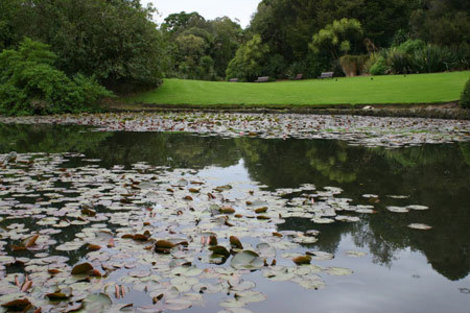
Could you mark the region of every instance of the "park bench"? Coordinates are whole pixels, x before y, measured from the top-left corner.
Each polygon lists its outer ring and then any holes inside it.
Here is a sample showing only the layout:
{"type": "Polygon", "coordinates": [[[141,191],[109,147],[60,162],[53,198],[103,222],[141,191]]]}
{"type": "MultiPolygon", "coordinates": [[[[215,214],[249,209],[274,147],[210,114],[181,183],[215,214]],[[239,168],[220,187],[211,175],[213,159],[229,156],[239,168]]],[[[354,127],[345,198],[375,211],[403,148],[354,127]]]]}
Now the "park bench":
{"type": "Polygon", "coordinates": [[[320,77],[317,77],[320,79],[333,78],[334,74],[334,72],[323,72],[320,77]]]}
{"type": "Polygon", "coordinates": [[[229,82],[239,82],[239,79],[237,78],[233,78],[229,79],[229,82]]]}
{"type": "Polygon", "coordinates": [[[262,77],[258,77],[256,81],[255,79],[255,82],[268,82],[269,80],[269,76],[266,76],[262,77]]]}
{"type": "Polygon", "coordinates": [[[303,78],[303,74],[297,74],[294,79],[295,80],[302,80],[303,78]]]}

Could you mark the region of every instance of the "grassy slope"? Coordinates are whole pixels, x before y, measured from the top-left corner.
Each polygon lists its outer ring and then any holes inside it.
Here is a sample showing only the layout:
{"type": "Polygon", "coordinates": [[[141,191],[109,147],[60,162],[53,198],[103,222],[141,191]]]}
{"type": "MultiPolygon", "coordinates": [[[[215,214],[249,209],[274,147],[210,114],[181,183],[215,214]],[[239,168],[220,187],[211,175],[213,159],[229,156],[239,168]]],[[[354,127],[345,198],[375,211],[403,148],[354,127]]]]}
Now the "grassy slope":
{"type": "Polygon", "coordinates": [[[384,76],[366,77],[346,78],[327,80],[288,81],[268,83],[239,83],[217,82],[171,79],[166,79],[161,88],[127,99],[127,103],[135,103],[169,105],[197,105],[201,106],[220,105],[260,105],[264,106],[275,105],[295,105],[304,106],[346,104],[394,104],[433,103],[448,102],[458,100],[465,84],[470,76],[470,72],[454,72],[433,74],[384,76]]]}

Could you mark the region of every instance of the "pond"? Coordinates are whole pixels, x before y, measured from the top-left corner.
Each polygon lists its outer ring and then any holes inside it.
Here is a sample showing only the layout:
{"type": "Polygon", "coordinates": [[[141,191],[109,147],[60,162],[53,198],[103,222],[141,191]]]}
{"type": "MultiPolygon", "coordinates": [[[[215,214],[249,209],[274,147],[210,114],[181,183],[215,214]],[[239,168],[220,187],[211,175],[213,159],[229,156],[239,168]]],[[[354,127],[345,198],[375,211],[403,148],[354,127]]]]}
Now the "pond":
{"type": "MultiPolygon", "coordinates": [[[[305,136],[237,136],[188,132],[183,127],[173,128],[174,132],[155,132],[135,128],[113,133],[95,122],[86,124],[102,127],[100,132],[89,126],[65,125],[49,121],[41,125],[27,120],[27,124],[0,124],[0,234],[0,304],[6,305],[0,311],[41,307],[43,312],[160,312],[164,311],[209,312],[468,312],[470,298],[470,143],[446,135],[432,144],[411,140],[402,145],[391,145],[381,137],[371,146],[370,136],[352,137],[334,129],[317,138],[305,136]]],[[[411,132],[420,136],[426,132],[411,132]]]]}

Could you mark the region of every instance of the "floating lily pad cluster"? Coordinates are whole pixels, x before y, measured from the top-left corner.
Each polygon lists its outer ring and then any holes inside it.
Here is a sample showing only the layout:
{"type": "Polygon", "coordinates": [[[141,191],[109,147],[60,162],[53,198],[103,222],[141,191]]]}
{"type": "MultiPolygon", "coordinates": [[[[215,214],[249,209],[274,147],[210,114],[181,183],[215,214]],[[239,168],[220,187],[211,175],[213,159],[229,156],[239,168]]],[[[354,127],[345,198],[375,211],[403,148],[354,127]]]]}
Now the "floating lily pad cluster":
{"type": "MultiPolygon", "coordinates": [[[[250,312],[245,307],[251,303],[265,301],[266,297],[247,276],[255,270],[269,281],[291,281],[305,288],[316,290],[326,286],[329,275],[351,275],[351,269],[320,265],[316,262],[331,260],[334,256],[311,247],[322,236],[318,230],[296,231],[278,231],[278,225],[293,217],[308,219],[318,224],[359,222],[364,215],[376,213],[374,205],[354,205],[350,199],[340,197],[342,190],[336,187],[317,188],[309,183],[294,189],[279,189],[271,192],[254,182],[248,190],[239,183],[220,186],[191,170],[161,168],[138,162],[130,168],[118,166],[108,169],[99,166],[99,160],[90,160],[79,154],[34,154],[17,155],[1,165],[0,180],[0,305],[4,311],[34,311],[40,308],[42,312],[159,312],[169,310],[183,310],[195,305],[202,305],[206,294],[225,295],[220,303],[222,312],[250,312]],[[135,304],[128,293],[138,294],[147,300],[135,304]],[[68,168],[70,159],[74,159],[78,166],[68,168]]],[[[348,256],[363,257],[363,252],[349,251],[348,256]]],[[[423,206],[413,205],[408,210],[424,210],[423,206]]],[[[414,229],[424,228],[415,224],[414,229]]]]}
{"type": "Polygon", "coordinates": [[[176,131],[233,137],[246,136],[265,138],[335,139],[348,141],[352,144],[357,144],[374,147],[376,146],[397,147],[427,143],[444,143],[470,140],[470,121],[409,118],[366,117],[360,116],[336,115],[270,114],[201,113],[200,113],[109,113],[105,114],[92,114],[70,115],[19,117],[0,117],[0,123],[11,123],[34,124],[38,123],[55,124],[71,124],[97,126],[100,131],[155,131],[159,132],[176,131]]]}

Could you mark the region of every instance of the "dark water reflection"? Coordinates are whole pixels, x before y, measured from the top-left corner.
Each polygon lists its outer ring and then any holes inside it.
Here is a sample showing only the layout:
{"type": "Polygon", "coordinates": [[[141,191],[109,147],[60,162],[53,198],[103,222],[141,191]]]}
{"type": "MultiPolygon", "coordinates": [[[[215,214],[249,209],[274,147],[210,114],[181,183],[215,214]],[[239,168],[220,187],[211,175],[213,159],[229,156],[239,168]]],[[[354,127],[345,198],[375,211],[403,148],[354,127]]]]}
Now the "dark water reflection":
{"type": "MultiPolygon", "coordinates": [[[[314,245],[319,249],[337,254],[336,263],[350,268],[350,260],[340,255],[346,248],[366,250],[370,256],[355,262],[359,280],[364,285],[347,287],[354,291],[347,293],[336,285],[315,295],[325,297],[318,309],[333,310],[327,304],[327,299],[345,295],[343,309],[355,304],[349,297],[360,296],[362,291],[374,297],[381,293],[375,288],[382,285],[407,284],[413,288],[422,288],[422,293],[433,292],[441,293],[432,301],[415,308],[412,300],[405,301],[408,305],[388,304],[391,311],[432,311],[447,310],[469,312],[470,295],[461,292],[458,288],[469,288],[470,256],[470,143],[421,146],[397,149],[354,147],[340,141],[314,140],[266,140],[251,138],[234,138],[204,137],[175,133],[104,133],[90,132],[81,127],[65,127],[0,125],[0,154],[13,150],[20,152],[80,152],[91,158],[100,158],[102,166],[128,165],[144,161],[154,165],[162,165],[174,168],[226,168],[231,166],[248,175],[250,179],[264,184],[270,189],[289,187],[295,188],[304,183],[312,183],[318,187],[333,186],[344,188],[344,196],[354,199],[355,203],[368,204],[363,194],[378,194],[381,202],[377,204],[380,214],[374,214],[356,224],[315,225],[321,232],[320,241],[314,245]],[[412,203],[429,206],[431,210],[397,214],[386,211],[386,205],[405,205],[412,203]],[[405,227],[414,221],[434,226],[431,231],[421,232],[405,227]],[[435,307],[439,301],[453,301],[453,306],[435,307]],[[393,199],[386,195],[409,195],[407,200],[393,199]],[[425,285],[415,282],[424,277],[425,285]],[[433,270],[425,270],[428,262],[433,270]],[[379,276],[388,281],[377,281],[379,276]]],[[[291,218],[280,229],[308,230],[313,226],[309,220],[291,218]]],[[[402,295],[393,285],[387,299],[402,295]]],[[[379,306],[360,306],[365,311],[382,310],[379,306]]],[[[299,297],[307,297],[307,292],[299,290],[299,297]]],[[[295,306],[289,307],[293,311],[303,311],[295,306]]],[[[381,298],[374,302],[386,301],[381,298]]],[[[256,311],[257,304],[251,308],[256,311]]]]}

